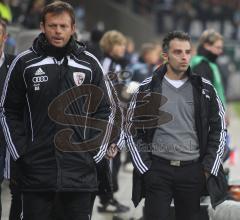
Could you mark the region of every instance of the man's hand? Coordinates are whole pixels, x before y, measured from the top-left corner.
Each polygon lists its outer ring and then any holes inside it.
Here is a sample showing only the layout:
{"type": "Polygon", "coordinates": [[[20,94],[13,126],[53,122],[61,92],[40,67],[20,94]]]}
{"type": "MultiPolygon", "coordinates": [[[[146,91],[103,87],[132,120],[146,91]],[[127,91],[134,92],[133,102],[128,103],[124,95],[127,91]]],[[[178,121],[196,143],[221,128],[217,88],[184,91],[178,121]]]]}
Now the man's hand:
{"type": "Polygon", "coordinates": [[[225,114],[225,119],[226,127],[228,127],[230,123],[230,120],[228,114],[225,114]]]}
{"type": "Polygon", "coordinates": [[[108,147],[106,157],[107,159],[111,159],[115,157],[117,155],[118,151],[117,145],[114,143],[113,143],[108,147]]]}
{"type": "Polygon", "coordinates": [[[206,180],[210,177],[210,173],[208,171],[204,171],[204,174],[206,178],[206,180]]]}

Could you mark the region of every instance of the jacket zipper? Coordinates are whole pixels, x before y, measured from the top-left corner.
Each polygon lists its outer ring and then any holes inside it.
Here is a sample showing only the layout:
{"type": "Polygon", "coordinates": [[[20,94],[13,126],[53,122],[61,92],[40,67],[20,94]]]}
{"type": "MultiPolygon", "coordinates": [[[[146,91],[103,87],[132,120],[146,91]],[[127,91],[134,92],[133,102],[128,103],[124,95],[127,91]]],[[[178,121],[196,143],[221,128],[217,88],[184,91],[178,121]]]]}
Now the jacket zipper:
{"type": "MultiPolygon", "coordinates": [[[[56,187],[57,191],[60,191],[62,187],[61,184],[62,186],[61,178],[62,180],[61,165],[57,150],[55,147],[55,155],[57,166],[57,185],[56,187]]],[[[61,62],[56,60],[54,57],[54,61],[57,65],[57,72],[59,73],[58,78],[58,96],[61,92],[61,88],[62,74],[61,62]]],[[[56,127],[58,126],[57,124],[56,127]]]]}
{"type": "Polygon", "coordinates": [[[201,113],[200,108],[201,110],[201,95],[199,95],[199,89],[201,92],[201,89],[197,87],[193,89],[194,101],[195,120],[195,122],[197,133],[199,143],[200,155],[200,160],[202,160],[203,153],[202,150],[202,132],[203,127],[202,126],[201,113]]]}

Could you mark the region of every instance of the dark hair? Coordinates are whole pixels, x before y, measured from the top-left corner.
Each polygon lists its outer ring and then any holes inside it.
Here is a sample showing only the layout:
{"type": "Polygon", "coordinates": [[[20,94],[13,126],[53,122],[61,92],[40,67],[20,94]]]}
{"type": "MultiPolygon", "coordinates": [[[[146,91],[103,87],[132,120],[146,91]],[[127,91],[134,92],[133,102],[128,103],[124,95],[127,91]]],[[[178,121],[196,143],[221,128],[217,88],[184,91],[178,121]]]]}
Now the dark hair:
{"type": "Polygon", "coordinates": [[[178,39],[184,41],[189,41],[190,43],[191,39],[189,35],[188,34],[188,33],[181,31],[172,31],[174,32],[170,32],[164,37],[162,46],[163,52],[167,52],[169,49],[170,42],[174,39],[178,39]]]}
{"type": "Polygon", "coordinates": [[[63,12],[67,12],[70,16],[72,21],[72,24],[75,24],[75,16],[73,8],[70,4],[62,1],[56,1],[52,3],[45,6],[42,12],[41,18],[41,22],[42,20],[43,24],[45,24],[45,20],[46,14],[50,13],[57,14],[57,15],[63,13],[63,12]]]}
{"type": "Polygon", "coordinates": [[[7,24],[5,20],[1,18],[0,19],[0,24],[3,28],[4,35],[5,34],[7,33],[7,24]]]}

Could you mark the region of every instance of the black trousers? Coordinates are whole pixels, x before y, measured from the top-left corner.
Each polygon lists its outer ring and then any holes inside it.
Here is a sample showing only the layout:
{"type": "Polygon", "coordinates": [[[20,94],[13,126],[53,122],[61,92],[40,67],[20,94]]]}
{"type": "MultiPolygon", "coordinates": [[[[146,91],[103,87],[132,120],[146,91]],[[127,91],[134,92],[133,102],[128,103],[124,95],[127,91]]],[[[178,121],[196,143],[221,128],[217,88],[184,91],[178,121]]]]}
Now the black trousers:
{"type": "Polygon", "coordinates": [[[4,178],[4,174],[5,160],[5,146],[1,146],[0,149],[0,220],[1,220],[2,210],[1,194],[2,190],[1,186],[4,178]]]}
{"type": "MultiPolygon", "coordinates": [[[[118,191],[119,187],[118,182],[118,176],[121,165],[121,156],[119,151],[116,156],[112,159],[112,174],[111,172],[112,177],[113,191],[114,193],[118,191]]],[[[99,194],[100,202],[103,205],[108,203],[113,197],[113,193],[105,193],[103,194],[99,194]]]]}
{"type": "Polygon", "coordinates": [[[201,163],[197,162],[192,164],[187,165],[178,167],[176,166],[172,166],[164,162],[160,161],[154,157],[150,170],[144,175],[144,181],[146,189],[145,210],[145,220],[168,220],[170,215],[170,205],[173,198],[174,202],[175,210],[176,220],[195,220],[199,219],[200,207],[200,197],[202,192],[204,188],[205,181],[205,177],[203,169],[201,163]]]}
{"type": "Polygon", "coordinates": [[[21,192],[19,188],[18,182],[14,181],[11,178],[10,183],[10,190],[12,199],[11,200],[11,204],[9,216],[9,220],[19,220],[21,219],[22,207],[22,201],[21,192]]]}
{"type": "Polygon", "coordinates": [[[2,210],[1,196],[1,186],[2,182],[0,182],[0,220],[1,220],[2,210]]]}
{"type": "Polygon", "coordinates": [[[55,219],[54,204],[56,204],[56,195],[60,202],[61,202],[64,215],[64,219],[71,220],[91,220],[92,209],[95,197],[96,196],[89,192],[62,192],[58,193],[52,192],[23,192],[23,220],[51,220],[55,219]]]}

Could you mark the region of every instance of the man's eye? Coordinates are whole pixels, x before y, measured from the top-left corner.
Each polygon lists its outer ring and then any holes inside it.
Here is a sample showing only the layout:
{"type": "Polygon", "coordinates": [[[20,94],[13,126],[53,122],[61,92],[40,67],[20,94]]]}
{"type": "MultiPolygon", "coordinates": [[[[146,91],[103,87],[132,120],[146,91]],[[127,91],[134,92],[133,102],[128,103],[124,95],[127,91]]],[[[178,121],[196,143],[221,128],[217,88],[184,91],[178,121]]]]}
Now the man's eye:
{"type": "Polygon", "coordinates": [[[181,53],[181,51],[178,51],[178,50],[174,52],[176,55],[180,55],[181,53]]]}

